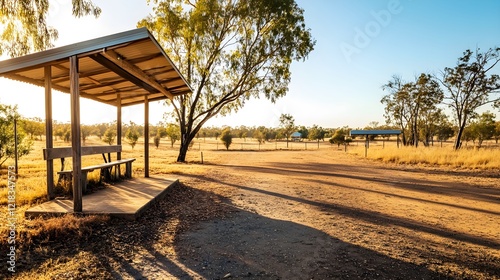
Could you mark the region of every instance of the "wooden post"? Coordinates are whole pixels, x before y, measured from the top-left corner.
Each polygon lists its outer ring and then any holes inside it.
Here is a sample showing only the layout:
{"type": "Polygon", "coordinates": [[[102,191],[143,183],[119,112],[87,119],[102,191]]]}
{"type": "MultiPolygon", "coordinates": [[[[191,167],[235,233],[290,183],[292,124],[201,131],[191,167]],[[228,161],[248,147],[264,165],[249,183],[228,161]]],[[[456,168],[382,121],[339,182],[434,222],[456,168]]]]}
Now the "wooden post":
{"type": "MultiPolygon", "coordinates": [[[[121,146],[122,144],[122,116],[121,99],[121,95],[119,92],[117,95],[117,145],[121,146]]],[[[120,164],[115,167],[115,171],[118,170],[118,178],[122,177],[121,176],[120,164]]],[[[117,160],[121,160],[121,152],[117,152],[117,160]]]]}
{"type": "MultiPolygon", "coordinates": [[[[53,148],[53,131],[52,108],[52,93],[51,66],[45,66],[44,70],[45,74],[45,112],[46,134],[46,148],[49,149],[53,148]]],[[[53,159],[47,159],[46,162],[46,168],[47,190],[47,194],[48,200],[54,199],[54,170],[53,159]]]]}
{"type": "Polygon", "coordinates": [[[367,151],[369,147],[369,137],[370,136],[366,135],[365,146],[365,159],[367,156],[367,151]]]}
{"type": "Polygon", "coordinates": [[[79,75],[78,56],[70,56],[70,85],[71,107],[71,118],[72,150],[73,172],[73,194],[74,212],[81,212],[83,209],[82,201],[81,168],[81,153],[80,130],[80,114],[79,91],[79,75]]]}
{"type": "Polygon", "coordinates": [[[145,152],[144,159],[144,175],[147,179],[149,176],[149,101],[147,96],[145,96],[144,111],[144,146],[144,154],[145,152]]]}
{"type": "Polygon", "coordinates": [[[17,181],[18,175],[18,149],[17,132],[17,116],[14,116],[14,151],[15,169],[15,177],[17,181]]]}

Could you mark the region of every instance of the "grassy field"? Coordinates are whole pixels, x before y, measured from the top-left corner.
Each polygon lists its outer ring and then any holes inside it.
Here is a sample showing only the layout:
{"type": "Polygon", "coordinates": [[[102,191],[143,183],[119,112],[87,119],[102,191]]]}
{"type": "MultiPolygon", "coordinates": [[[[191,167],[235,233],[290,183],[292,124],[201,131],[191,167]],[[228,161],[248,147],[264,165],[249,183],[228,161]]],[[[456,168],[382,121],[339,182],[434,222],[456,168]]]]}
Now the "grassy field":
{"type": "MultiPolygon", "coordinates": [[[[366,158],[388,162],[407,164],[426,164],[440,166],[440,165],[461,168],[486,169],[500,168],[500,148],[492,142],[485,148],[480,149],[468,148],[457,151],[453,151],[449,142],[442,147],[438,145],[429,147],[397,147],[395,141],[385,142],[371,142],[366,158]]],[[[16,202],[18,206],[29,205],[45,201],[46,191],[46,180],[45,176],[46,164],[42,157],[42,151],[46,142],[38,140],[34,142],[33,152],[19,160],[19,178],[16,185],[16,202]]],[[[314,142],[288,142],[288,146],[286,141],[259,143],[253,139],[242,139],[234,138],[230,150],[250,150],[254,151],[279,150],[306,150],[331,149],[346,150],[350,153],[364,158],[365,152],[364,142],[360,141],[352,143],[346,149],[342,146],[332,145],[326,141],[314,142]]],[[[160,147],[156,148],[151,142],[150,147],[150,174],[173,174],[186,171],[187,166],[175,163],[179,147],[177,142],[172,148],[168,139],[162,139],[160,147]]],[[[195,139],[187,157],[188,162],[195,163],[201,163],[203,154],[205,161],[210,161],[211,151],[226,149],[221,142],[213,138],[195,139]]],[[[143,156],[144,148],[144,143],[142,137],[133,150],[124,140],[122,158],[136,158],[133,167],[134,176],[140,176],[143,172],[144,160],[143,156]]],[[[5,163],[1,170],[0,185],[0,205],[7,205],[7,180],[6,167],[13,164],[12,160],[5,163]]],[[[87,166],[102,162],[102,155],[82,156],[82,165],[87,166]]],[[[86,145],[104,145],[104,143],[95,136],[87,140],[86,145]]],[[[99,171],[89,173],[89,182],[98,181],[99,171]]],[[[54,142],[54,147],[67,146],[71,144],[60,140],[54,142]]],[[[62,186],[55,189],[60,193],[69,192],[68,186],[62,186]]],[[[60,170],[61,164],[59,160],[54,160],[54,171],[60,170]]],[[[67,158],[65,169],[71,169],[71,160],[67,158]]],[[[54,175],[55,182],[57,182],[57,174],[54,175]]]]}
{"type": "MultiPolygon", "coordinates": [[[[500,147],[492,143],[485,147],[479,149],[474,147],[470,147],[464,148],[458,151],[453,151],[451,143],[447,143],[442,147],[439,145],[427,147],[398,147],[393,143],[387,143],[384,145],[379,142],[375,144],[370,144],[369,148],[366,152],[367,158],[386,162],[390,162],[404,164],[421,164],[459,168],[486,169],[496,169],[500,168],[500,147]]],[[[365,155],[365,149],[364,144],[348,148],[348,152],[364,157],[365,155]]]]}

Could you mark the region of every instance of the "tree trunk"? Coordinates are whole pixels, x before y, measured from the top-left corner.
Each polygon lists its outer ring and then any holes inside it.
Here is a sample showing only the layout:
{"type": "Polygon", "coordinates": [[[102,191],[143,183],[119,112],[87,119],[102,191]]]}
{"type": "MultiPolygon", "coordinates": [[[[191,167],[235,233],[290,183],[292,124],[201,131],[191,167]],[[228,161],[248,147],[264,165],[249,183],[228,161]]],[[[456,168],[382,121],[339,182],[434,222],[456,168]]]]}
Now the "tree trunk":
{"type": "Polygon", "coordinates": [[[419,137],[418,133],[417,118],[415,118],[414,123],[412,128],[413,132],[413,141],[414,141],[413,143],[416,148],[418,147],[419,137]]]}
{"type": "Polygon", "coordinates": [[[460,149],[461,144],[461,140],[465,126],[465,122],[461,123],[463,124],[460,124],[455,141],[454,146],[454,150],[456,150],[460,149]]]}
{"type": "Polygon", "coordinates": [[[177,160],[177,162],[185,162],[185,160],[189,146],[189,142],[187,141],[181,141],[180,149],[179,150],[179,154],[177,160]]]}

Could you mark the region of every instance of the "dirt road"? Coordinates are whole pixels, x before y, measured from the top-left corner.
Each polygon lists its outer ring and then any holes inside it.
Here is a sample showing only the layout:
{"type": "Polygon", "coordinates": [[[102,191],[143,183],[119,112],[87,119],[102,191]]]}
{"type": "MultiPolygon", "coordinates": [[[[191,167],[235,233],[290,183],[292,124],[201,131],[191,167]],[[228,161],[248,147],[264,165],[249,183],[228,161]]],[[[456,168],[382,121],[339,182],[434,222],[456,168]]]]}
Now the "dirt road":
{"type": "MultiPolygon", "coordinates": [[[[500,279],[500,180],[497,173],[468,170],[450,170],[434,167],[415,167],[376,163],[334,150],[330,151],[206,152],[206,165],[179,165],[176,176],[183,184],[170,189],[166,198],[152,211],[136,222],[113,220],[109,224],[96,227],[89,238],[72,241],[62,246],[76,246],[78,249],[68,249],[50,270],[54,277],[88,277],[137,279],[339,279],[500,279]],[[94,259],[93,266],[82,269],[79,264],[94,259]],[[68,262],[74,265],[77,273],[67,272],[68,262]]],[[[45,254],[32,251],[32,258],[40,264],[46,264],[45,254]]]]}

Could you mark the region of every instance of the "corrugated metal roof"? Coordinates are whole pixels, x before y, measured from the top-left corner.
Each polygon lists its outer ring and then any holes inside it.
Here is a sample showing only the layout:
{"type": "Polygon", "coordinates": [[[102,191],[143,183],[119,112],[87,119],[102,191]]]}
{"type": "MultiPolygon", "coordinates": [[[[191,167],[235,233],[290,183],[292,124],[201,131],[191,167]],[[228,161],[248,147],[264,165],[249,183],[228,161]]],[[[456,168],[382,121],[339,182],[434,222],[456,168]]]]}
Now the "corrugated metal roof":
{"type": "Polygon", "coordinates": [[[118,93],[120,93],[122,106],[126,106],[143,103],[146,95],[150,101],[160,100],[191,92],[192,90],[184,78],[155,39],[145,27],[82,42],[11,59],[0,61],[0,76],[44,87],[45,83],[45,77],[44,66],[51,66],[52,75],[52,88],[66,93],[70,93],[69,66],[69,57],[78,55],[79,71],[80,96],[116,106],[118,93]]]}
{"type": "Polygon", "coordinates": [[[401,131],[399,130],[351,130],[350,135],[397,135],[401,134],[401,131]]]}

